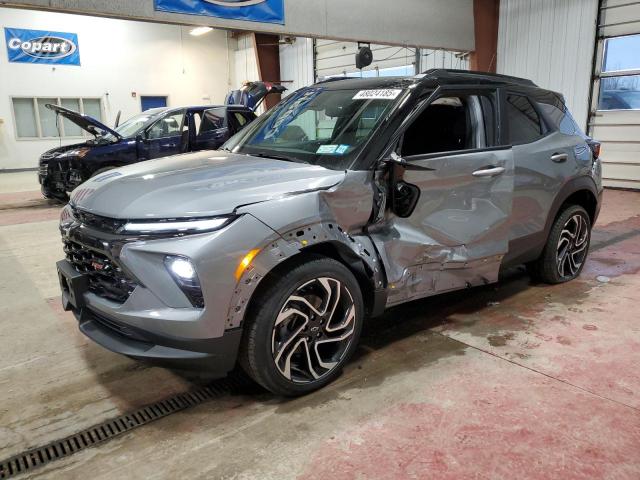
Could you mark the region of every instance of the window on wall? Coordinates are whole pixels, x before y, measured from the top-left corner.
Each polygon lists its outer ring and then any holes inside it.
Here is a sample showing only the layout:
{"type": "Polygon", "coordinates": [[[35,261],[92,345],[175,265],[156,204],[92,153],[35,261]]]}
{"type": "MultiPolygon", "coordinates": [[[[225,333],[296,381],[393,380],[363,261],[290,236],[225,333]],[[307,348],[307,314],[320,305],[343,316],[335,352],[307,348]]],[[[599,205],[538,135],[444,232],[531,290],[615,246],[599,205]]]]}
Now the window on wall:
{"type": "Polygon", "coordinates": [[[102,107],[100,98],[70,98],[48,97],[14,97],[12,100],[17,137],[24,139],[51,138],[76,138],[90,135],[74,123],[62,118],[57,119],[55,112],[46,108],[46,104],[54,104],[92,117],[102,122],[102,107]]]}
{"type": "Polygon", "coordinates": [[[640,34],[610,38],[605,41],[600,86],[599,110],[640,110],[640,54],[640,34]]]}
{"type": "Polygon", "coordinates": [[[411,76],[415,74],[415,66],[413,64],[404,66],[385,68],[378,68],[378,67],[368,70],[363,70],[345,71],[342,73],[320,77],[317,80],[325,80],[331,78],[340,77],[363,78],[391,77],[396,76],[411,76]]]}

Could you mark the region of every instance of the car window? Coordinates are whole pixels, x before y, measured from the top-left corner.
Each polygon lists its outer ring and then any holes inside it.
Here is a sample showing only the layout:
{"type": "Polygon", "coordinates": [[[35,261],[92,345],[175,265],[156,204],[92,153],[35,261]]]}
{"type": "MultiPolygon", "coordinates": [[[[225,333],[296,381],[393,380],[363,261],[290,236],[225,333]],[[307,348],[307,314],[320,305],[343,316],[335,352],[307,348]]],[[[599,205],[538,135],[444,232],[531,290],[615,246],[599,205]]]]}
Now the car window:
{"type": "Polygon", "coordinates": [[[581,129],[577,124],[569,111],[561,99],[557,95],[549,93],[545,95],[536,96],[536,100],[540,109],[546,118],[547,122],[552,130],[557,130],[566,135],[579,135],[584,136],[581,129]]]}
{"type": "Polygon", "coordinates": [[[543,134],[543,129],[540,117],[530,100],[526,97],[521,95],[509,94],[506,100],[506,114],[508,125],[510,143],[516,145],[530,143],[540,138],[543,134]]]}
{"type": "Polygon", "coordinates": [[[244,127],[248,122],[247,118],[239,112],[234,112],[234,116],[236,120],[239,127],[240,128],[244,127]]]}
{"type": "Polygon", "coordinates": [[[202,121],[198,133],[200,135],[216,130],[227,127],[226,108],[215,108],[204,111],[202,121]]]}
{"type": "Polygon", "coordinates": [[[403,135],[401,150],[402,156],[408,157],[420,155],[477,149],[495,145],[495,98],[491,95],[461,95],[441,97],[434,101],[420,114],[403,135]]]}
{"type": "Polygon", "coordinates": [[[162,118],[154,124],[151,127],[148,131],[147,138],[150,139],[155,139],[176,136],[178,136],[182,134],[184,116],[184,112],[179,112],[162,118]]]}

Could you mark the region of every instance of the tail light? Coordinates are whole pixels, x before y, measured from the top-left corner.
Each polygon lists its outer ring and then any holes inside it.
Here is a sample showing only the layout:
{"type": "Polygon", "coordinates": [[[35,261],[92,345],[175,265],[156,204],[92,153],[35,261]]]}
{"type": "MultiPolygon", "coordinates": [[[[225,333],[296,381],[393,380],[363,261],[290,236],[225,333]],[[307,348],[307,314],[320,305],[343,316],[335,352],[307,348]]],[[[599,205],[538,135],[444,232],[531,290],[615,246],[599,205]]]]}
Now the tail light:
{"type": "Polygon", "coordinates": [[[589,146],[593,153],[594,159],[598,159],[600,157],[601,149],[601,143],[591,139],[587,142],[589,146]]]}

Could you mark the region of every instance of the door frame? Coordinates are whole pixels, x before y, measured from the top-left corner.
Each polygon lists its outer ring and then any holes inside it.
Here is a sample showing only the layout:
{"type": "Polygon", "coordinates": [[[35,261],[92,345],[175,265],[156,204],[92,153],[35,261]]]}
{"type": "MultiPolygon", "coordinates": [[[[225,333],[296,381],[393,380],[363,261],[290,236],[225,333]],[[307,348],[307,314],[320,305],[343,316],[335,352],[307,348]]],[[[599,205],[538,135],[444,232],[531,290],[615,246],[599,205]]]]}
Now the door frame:
{"type": "Polygon", "coordinates": [[[471,150],[461,150],[421,155],[419,159],[435,158],[439,157],[455,155],[465,152],[473,152],[490,151],[500,149],[509,148],[512,146],[504,141],[507,139],[505,130],[502,126],[502,120],[504,113],[503,99],[504,90],[501,86],[489,85],[473,85],[440,85],[425,98],[418,101],[418,103],[393,134],[390,139],[387,146],[383,150],[377,161],[378,164],[395,150],[400,139],[417,118],[436,100],[445,94],[450,95],[458,94],[463,95],[473,95],[483,91],[491,91],[495,92],[495,120],[496,136],[495,141],[497,145],[471,150]]]}

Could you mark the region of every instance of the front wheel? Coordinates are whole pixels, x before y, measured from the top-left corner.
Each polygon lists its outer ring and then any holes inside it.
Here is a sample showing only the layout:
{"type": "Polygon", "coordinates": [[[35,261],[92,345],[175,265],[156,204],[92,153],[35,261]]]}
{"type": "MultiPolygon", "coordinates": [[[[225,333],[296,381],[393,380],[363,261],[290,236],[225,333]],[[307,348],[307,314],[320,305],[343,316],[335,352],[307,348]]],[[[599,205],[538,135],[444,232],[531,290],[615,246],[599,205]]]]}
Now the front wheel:
{"type": "Polygon", "coordinates": [[[544,282],[552,284],[567,282],[579,276],[585,264],[590,244],[591,230],[591,221],[589,215],[583,207],[574,205],[565,209],[554,222],[545,247],[540,258],[528,266],[529,270],[533,277],[544,282]]]}
{"type": "Polygon", "coordinates": [[[335,379],[356,348],[362,327],[364,311],[361,292],[354,276],[344,265],[332,259],[321,257],[313,257],[306,261],[295,264],[285,273],[276,276],[258,292],[249,313],[240,354],[240,363],[247,373],[258,383],[275,394],[287,396],[302,395],[321,388],[335,379]]]}

